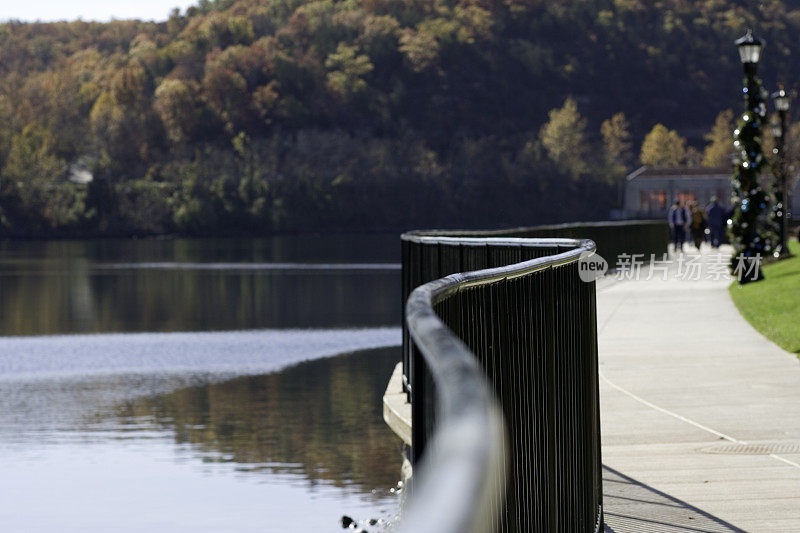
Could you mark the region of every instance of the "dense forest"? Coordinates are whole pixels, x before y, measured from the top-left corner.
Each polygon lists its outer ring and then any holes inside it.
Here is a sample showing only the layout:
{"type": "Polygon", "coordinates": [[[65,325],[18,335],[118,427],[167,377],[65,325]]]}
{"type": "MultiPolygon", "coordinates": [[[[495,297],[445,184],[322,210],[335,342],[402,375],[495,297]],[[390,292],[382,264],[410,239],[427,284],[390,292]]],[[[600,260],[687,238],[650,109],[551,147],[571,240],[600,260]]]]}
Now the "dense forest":
{"type": "Polygon", "coordinates": [[[798,83],[800,2],[723,0],[504,0],[203,0],[161,23],[139,21],[32,23],[7,22],[0,29],[0,236],[152,235],[156,234],[231,235],[320,230],[397,229],[418,226],[496,226],[604,218],[617,205],[620,179],[639,162],[664,165],[725,163],[733,111],[741,108],[741,67],[733,42],[751,25],[767,42],[761,68],[768,88],[783,80],[791,90],[798,83]]]}

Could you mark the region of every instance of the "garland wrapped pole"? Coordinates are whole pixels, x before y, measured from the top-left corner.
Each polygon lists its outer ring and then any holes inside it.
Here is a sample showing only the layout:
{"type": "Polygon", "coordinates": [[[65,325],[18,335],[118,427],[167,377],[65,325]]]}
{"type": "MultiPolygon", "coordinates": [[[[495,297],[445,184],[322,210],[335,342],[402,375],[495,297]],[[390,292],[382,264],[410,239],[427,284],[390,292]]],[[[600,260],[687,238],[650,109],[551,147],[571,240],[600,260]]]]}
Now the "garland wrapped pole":
{"type": "Polygon", "coordinates": [[[757,66],[764,43],[748,29],[747,34],[736,41],[745,73],[743,93],[746,106],[734,132],[735,166],[732,182],[734,210],[728,232],[734,251],[730,266],[741,283],[763,279],[760,264],[761,258],[772,251],[776,238],[768,229],[763,214],[768,211],[768,195],[759,182],[760,169],[766,162],[762,152],[761,137],[766,114],[765,91],[757,75],[757,66]]]}
{"type": "Polygon", "coordinates": [[[792,256],[787,246],[788,226],[789,193],[787,185],[786,151],[785,146],[787,131],[787,115],[790,108],[791,96],[780,86],[778,91],[774,92],[771,96],[778,114],[779,121],[776,125],[775,131],[776,145],[774,152],[777,158],[774,164],[776,179],[774,195],[775,201],[773,208],[776,223],[779,234],[779,240],[774,255],[782,257],[792,256]]]}

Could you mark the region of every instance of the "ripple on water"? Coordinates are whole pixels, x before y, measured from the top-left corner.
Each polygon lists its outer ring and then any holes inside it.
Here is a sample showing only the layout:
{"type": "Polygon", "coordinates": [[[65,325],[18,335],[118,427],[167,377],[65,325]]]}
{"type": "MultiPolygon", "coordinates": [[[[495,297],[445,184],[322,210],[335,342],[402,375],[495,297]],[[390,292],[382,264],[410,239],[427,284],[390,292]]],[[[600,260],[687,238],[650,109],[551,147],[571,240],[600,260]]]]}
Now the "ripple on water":
{"type": "Polygon", "coordinates": [[[130,374],[218,374],[237,375],[270,372],[297,362],[351,351],[399,345],[401,339],[399,327],[322,330],[269,330],[214,332],[110,334],[21,337],[0,337],[0,380],[34,380],[93,375],[130,374]]]}
{"type": "Polygon", "coordinates": [[[395,327],[365,330],[303,331],[261,331],[229,333],[105,335],[0,339],[0,451],[6,460],[0,471],[0,501],[14,501],[14,506],[0,506],[0,521],[8,530],[53,531],[120,531],[285,531],[287,527],[302,531],[338,531],[341,514],[390,520],[398,508],[397,497],[388,490],[399,474],[400,444],[382,423],[379,400],[386,379],[399,356],[398,348],[369,350],[332,358],[325,357],[343,352],[397,344],[400,333],[395,327]],[[17,350],[18,362],[9,362],[9,351],[17,350]]]}

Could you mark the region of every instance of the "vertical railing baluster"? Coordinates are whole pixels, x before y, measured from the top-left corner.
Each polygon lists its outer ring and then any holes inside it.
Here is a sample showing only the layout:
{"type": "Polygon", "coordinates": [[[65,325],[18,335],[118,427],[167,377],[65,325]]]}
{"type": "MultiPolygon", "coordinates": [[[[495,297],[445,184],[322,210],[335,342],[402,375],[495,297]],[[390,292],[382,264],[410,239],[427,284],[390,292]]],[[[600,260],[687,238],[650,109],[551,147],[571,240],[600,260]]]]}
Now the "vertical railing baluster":
{"type": "MultiPolygon", "coordinates": [[[[592,238],[599,253],[613,266],[619,253],[657,253],[666,248],[668,235],[663,222],[567,225],[520,230],[518,235],[500,232],[462,234],[442,232],[434,234],[415,233],[404,235],[401,248],[403,309],[415,288],[437,279],[442,294],[430,303],[437,317],[465,346],[480,368],[504,415],[509,453],[499,458],[507,464],[493,473],[506,472],[505,489],[493,478],[487,486],[495,487],[482,497],[490,499],[466,508],[499,508],[494,531],[538,531],[553,532],[594,531],[602,516],[602,483],[597,352],[596,284],[579,281],[577,260],[583,243],[563,238],[592,238]],[[503,241],[507,236],[528,238],[524,241],[503,241]],[[499,270],[469,272],[489,267],[499,270]],[[460,272],[470,273],[439,279],[460,272]]],[[[425,455],[429,442],[434,442],[440,424],[437,383],[441,376],[431,375],[429,361],[438,355],[421,351],[404,326],[403,339],[403,369],[412,406],[412,462],[417,466],[425,455]]],[[[438,337],[427,339],[432,345],[444,339],[438,337]]]]}

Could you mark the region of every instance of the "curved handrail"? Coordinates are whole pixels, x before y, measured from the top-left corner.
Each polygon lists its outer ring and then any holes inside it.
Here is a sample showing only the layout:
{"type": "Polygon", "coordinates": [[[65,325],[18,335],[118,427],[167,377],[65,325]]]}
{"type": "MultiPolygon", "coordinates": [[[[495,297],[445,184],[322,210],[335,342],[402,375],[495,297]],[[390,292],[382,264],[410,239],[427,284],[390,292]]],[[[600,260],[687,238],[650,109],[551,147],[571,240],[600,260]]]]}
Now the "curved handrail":
{"type": "Polygon", "coordinates": [[[436,384],[437,404],[437,425],[420,465],[415,472],[414,487],[398,531],[404,532],[459,533],[492,531],[504,498],[507,446],[502,411],[475,357],[469,349],[444,323],[435,312],[433,306],[462,289],[528,275],[535,272],[577,261],[580,257],[593,254],[597,246],[590,240],[564,239],[487,238],[481,239],[414,233],[402,235],[405,240],[435,244],[515,245],[537,247],[569,247],[568,251],[507,266],[450,275],[417,287],[409,296],[405,311],[409,334],[423,357],[436,384]]]}
{"type": "Polygon", "coordinates": [[[414,230],[404,233],[401,238],[405,240],[419,236],[438,237],[499,237],[529,234],[540,231],[553,232],[564,232],[564,230],[584,230],[588,228],[622,228],[649,225],[664,225],[667,221],[660,219],[637,219],[635,220],[601,221],[591,222],[576,222],[534,226],[522,226],[510,228],[471,230],[414,230]]]}

